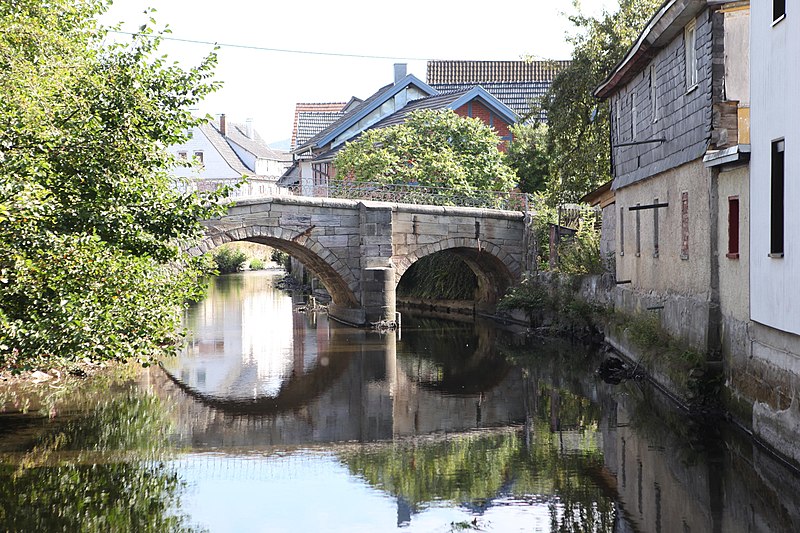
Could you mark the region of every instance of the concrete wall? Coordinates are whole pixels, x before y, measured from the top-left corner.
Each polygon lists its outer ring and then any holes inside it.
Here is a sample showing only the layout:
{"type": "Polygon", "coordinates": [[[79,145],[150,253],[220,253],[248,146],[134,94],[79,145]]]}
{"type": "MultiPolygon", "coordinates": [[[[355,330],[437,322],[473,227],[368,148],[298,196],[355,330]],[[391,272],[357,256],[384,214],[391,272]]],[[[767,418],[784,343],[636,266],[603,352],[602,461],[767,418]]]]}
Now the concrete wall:
{"type": "Polygon", "coordinates": [[[682,337],[700,349],[706,346],[709,321],[710,284],[709,181],[710,171],[704,167],[702,161],[698,160],[616,191],[616,201],[618,234],[617,249],[617,279],[632,283],[619,285],[616,292],[616,306],[626,311],[645,312],[647,307],[665,306],[659,313],[666,330],[677,337],[682,337]],[[652,204],[667,203],[668,207],[630,212],[631,206],[652,204]],[[683,215],[683,193],[686,193],[688,211],[683,215]],[[655,238],[657,216],[658,246],[656,254],[655,238]],[[684,242],[684,227],[689,231],[684,242]],[[637,216],[639,246],[637,251],[637,216]]]}
{"type": "Polygon", "coordinates": [[[718,256],[720,303],[722,319],[722,352],[726,359],[749,353],[748,325],[750,308],[749,271],[749,205],[750,201],[749,186],[749,169],[746,165],[733,169],[720,171],[718,178],[718,204],[717,208],[719,224],[718,239],[718,256]],[[729,224],[729,207],[731,198],[739,198],[739,222],[738,226],[739,244],[739,255],[735,256],[728,254],[729,224]]]}

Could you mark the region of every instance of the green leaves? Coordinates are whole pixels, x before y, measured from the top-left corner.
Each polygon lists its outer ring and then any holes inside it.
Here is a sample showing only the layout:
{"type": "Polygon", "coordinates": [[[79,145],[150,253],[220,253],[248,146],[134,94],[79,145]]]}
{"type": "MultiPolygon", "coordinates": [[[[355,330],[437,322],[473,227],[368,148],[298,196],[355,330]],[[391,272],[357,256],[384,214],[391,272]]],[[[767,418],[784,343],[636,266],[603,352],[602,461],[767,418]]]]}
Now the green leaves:
{"type": "Polygon", "coordinates": [[[549,178],[546,189],[550,204],[576,202],[584,195],[610,179],[609,110],[608,102],[598,101],[592,93],[622,58],[659,5],[662,0],[621,0],[619,11],[613,14],[605,13],[598,19],[581,16],[571,18],[578,32],[572,40],[575,46],[571,64],[556,77],[547,96],[541,104],[548,116],[547,149],[549,163],[549,178]]]}
{"type": "Polygon", "coordinates": [[[510,191],[516,184],[516,177],[511,169],[504,163],[502,155],[497,148],[500,140],[495,132],[478,119],[461,117],[449,110],[422,110],[411,113],[403,124],[380,129],[367,130],[356,140],[347,144],[338,154],[334,162],[339,178],[349,177],[358,181],[394,184],[413,184],[450,188],[455,194],[469,194],[481,191],[510,191]]]}
{"type": "Polygon", "coordinates": [[[0,365],[19,369],[48,364],[53,357],[71,359],[148,358],[169,348],[175,340],[184,293],[191,292],[202,271],[192,264],[180,264],[180,244],[201,235],[199,220],[219,212],[213,198],[182,194],[173,185],[169,170],[177,164],[164,148],[183,139],[198,121],[188,110],[216,87],[208,81],[216,59],[213,53],[197,67],[185,70],[157,56],[159,34],[153,29],[125,44],[106,44],[104,29],[97,26],[96,17],[108,4],[100,0],[17,0],[0,5],[0,272],[0,365]]]}

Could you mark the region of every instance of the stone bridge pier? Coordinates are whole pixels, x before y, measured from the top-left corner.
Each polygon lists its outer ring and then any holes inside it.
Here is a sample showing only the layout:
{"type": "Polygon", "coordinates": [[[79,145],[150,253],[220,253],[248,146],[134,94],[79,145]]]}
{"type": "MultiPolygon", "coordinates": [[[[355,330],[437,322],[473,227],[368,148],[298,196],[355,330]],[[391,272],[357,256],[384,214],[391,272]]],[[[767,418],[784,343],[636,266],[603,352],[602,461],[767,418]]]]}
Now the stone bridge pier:
{"type": "Polygon", "coordinates": [[[404,273],[420,258],[442,251],[450,251],[465,261],[476,275],[478,286],[475,301],[479,310],[492,310],[499,297],[529,269],[534,254],[529,228],[529,218],[523,212],[474,208],[397,204],[356,200],[287,196],[241,201],[229,207],[227,213],[219,218],[205,221],[206,237],[187,252],[197,256],[230,241],[258,242],[283,251],[294,257],[319,278],[332,297],[329,315],[343,322],[358,326],[395,318],[397,284],[404,273]]]}

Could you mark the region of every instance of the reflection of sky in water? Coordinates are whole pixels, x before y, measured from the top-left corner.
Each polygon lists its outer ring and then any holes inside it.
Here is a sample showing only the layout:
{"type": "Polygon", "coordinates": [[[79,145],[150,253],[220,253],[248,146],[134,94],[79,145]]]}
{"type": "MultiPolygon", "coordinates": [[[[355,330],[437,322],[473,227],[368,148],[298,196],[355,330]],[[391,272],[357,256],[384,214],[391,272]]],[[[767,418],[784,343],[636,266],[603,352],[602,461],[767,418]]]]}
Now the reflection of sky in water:
{"type": "Polygon", "coordinates": [[[206,395],[230,398],[249,398],[276,395],[282,385],[292,374],[307,371],[316,361],[316,349],[305,350],[306,317],[292,313],[292,300],[289,295],[274,288],[274,283],[284,274],[275,270],[235,274],[217,278],[210,288],[209,297],[189,310],[186,319],[187,326],[193,331],[186,354],[164,364],[169,371],[187,385],[206,395]],[[302,345],[296,348],[296,341],[302,345]]]}
{"type": "MultiPolygon", "coordinates": [[[[423,532],[450,532],[454,524],[472,521],[475,517],[468,509],[452,506],[452,502],[430,502],[428,507],[411,516],[397,498],[370,485],[360,477],[354,477],[333,453],[303,451],[286,455],[256,455],[190,454],[176,462],[182,480],[187,483],[187,490],[182,499],[181,511],[190,516],[191,523],[214,532],[262,532],[279,533],[312,532],[369,532],[397,530],[410,533],[423,532]]],[[[497,501],[496,505],[477,518],[477,524],[483,531],[521,531],[550,532],[550,517],[547,501],[523,501],[507,497],[497,501]]]]}

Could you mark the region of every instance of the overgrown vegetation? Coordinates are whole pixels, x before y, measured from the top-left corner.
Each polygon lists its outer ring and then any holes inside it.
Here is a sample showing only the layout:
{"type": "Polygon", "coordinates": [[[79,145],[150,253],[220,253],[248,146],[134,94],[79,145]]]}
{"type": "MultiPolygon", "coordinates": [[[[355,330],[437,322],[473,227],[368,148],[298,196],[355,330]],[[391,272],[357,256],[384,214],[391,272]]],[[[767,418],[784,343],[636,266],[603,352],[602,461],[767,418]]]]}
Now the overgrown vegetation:
{"type": "Polygon", "coordinates": [[[707,407],[718,401],[718,390],[721,386],[720,377],[707,368],[707,357],[705,353],[689,346],[668,333],[663,327],[659,316],[653,312],[637,313],[633,314],[616,311],[608,317],[608,325],[627,336],[641,354],[641,363],[651,372],[655,370],[664,373],[677,387],[693,407],[707,407]]]}
{"type": "Polygon", "coordinates": [[[216,87],[210,80],[216,56],[210,54],[198,67],[185,70],[158,55],[159,36],[147,25],[127,44],[108,44],[105,31],[97,26],[96,17],[108,7],[103,0],[23,0],[0,3],[0,254],[0,368],[17,370],[52,366],[61,361],[139,358],[146,361],[171,349],[178,339],[181,305],[198,290],[204,273],[202,259],[189,260],[180,253],[180,245],[197,237],[203,230],[197,221],[220,213],[214,197],[179,193],[170,176],[170,169],[179,163],[163,147],[182,142],[198,122],[188,110],[216,87]]]}
{"type": "Polygon", "coordinates": [[[477,286],[477,280],[475,275],[466,263],[452,253],[442,252],[421,258],[403,275],[398,286],[398,295],[419,298],[453,300],[472,300],[477,286]]]}
{"type": "Polygon", "coordinates": [[[534,326],[544,328],[552,334],[569,334],[581,337],[589,337],[595,335],[606,311],[602,306],[587,302],[578,296],[578,286],[580,279],[573,276],[554,275],[526,277],[518,286],[511,289],[498,304],[498,311],[522,310],[534,326]]]}

